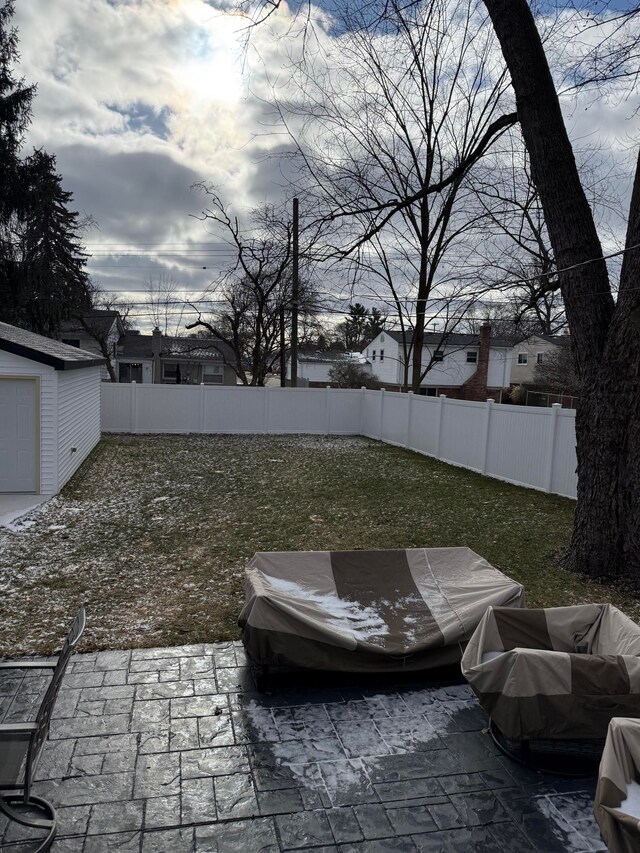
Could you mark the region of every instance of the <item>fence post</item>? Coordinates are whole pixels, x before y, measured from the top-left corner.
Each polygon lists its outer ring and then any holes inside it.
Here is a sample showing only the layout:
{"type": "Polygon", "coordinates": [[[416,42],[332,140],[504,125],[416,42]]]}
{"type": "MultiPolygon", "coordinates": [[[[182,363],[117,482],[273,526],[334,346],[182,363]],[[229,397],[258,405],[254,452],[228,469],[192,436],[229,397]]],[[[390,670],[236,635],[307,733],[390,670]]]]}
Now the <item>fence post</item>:
{"type": "Polygon", "coordinates": [[[439,407],[438,426],[437,431],[436,454],[436,458],[439,459],[441,458],[440,450],[444,407],[446,399],[447,399],[446,395],[439,395],[439,407]]]}
{"type": "Polygon", "coordinates": [[[383,421],[384,409],[385,389],[381,387],[380,392],[380,396],[379,419],[379,434],[378,436],[379,440],[382,440],[383,434],[383,421]]]}
{"type": "Polygon", "coordinates": [[[331,430],[331,386],[326,384],[325,393],[325,435],[329,435],[331,430]]]}
{"type": "Polygon", "coordinates": [[[361,386],[360,401],[360,435],[366,435],[365,428],[365,398],[367,389],[366,386],[361,386]]]}
{"type": "Polygon", "coordinates": [[[200,385],[200,432],[203,433],[205,432],[205,401],[206,387],[203,381],[200,385]]]}
{"type": "Polygon", "coordinates": [[[485,476],[487,469],[487,464],[489,443],[492,413],[494,401],[493,398],[487,398],[486,403],[486,407],[484,431],[483,453],[481,472],[485,476]]]}
{"type": "Polygon", "coordinates": [[[130,405],[130,414],[131,432],[134,433],[137,431],[137,419],[136,386],[137,382],[133,381],[131,382],[130,405]]]}
{"type": "Polygon", "coordinates": [[[410,449],[411,422],[412,408],[413,392],[408,390],[407,397],[407,425],[405,441],[405,447],[410,449]]]}
{"type": "Polygon", "coordinates": [[[269,386],[264,386],[263,391],[263,398],[264,402],[263,407],[263,432],[267,434],[269,433],[269,414],[270,416],[269,407],[269,386]]]}
{"type": "Polygon", "coordinates": [[[545,482],[544,487],[546,492],[550,493],[552,489],[554,461],[557,432],[558,418],[562,405],[557,403],[551,405],[551,410],[548,437],[547,452],[547,462],[545,482]]]}

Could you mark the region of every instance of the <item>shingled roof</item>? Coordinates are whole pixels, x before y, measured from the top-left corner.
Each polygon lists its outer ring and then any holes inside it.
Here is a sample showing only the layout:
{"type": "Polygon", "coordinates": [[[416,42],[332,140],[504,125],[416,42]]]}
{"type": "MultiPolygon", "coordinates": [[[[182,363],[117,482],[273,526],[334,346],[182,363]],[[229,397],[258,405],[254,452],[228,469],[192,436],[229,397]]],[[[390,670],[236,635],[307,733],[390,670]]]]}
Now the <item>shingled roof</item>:
{"type": "Polygon", "coordinates": [[[0,349],[11,353],[52,367],[57,370],[68,370],[103,365],[107,360],[92,353],[5,323],[0,323],[0,349]]]}

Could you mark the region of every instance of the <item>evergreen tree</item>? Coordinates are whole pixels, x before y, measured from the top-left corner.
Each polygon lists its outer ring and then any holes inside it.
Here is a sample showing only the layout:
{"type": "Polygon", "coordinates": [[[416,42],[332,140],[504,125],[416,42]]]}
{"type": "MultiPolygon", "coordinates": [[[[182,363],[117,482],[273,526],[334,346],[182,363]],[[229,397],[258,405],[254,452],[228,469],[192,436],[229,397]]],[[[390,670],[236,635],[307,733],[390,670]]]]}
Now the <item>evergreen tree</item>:
{"type": "Polygon", "coordinates": [[[45,335],[56,336],[62,321],[89,309],[91,304],[88,276],[85,269],[86,259],[79,242],[80,225],[77,213],[68,209],[73,196],[62,188],[61,176],[57,174],[55,157],[40,149],[24,159],[20,158],[24,135],[31,119],[31,107],[35,89],[15,77],[13,69],[19,58],[17,32],[11,25],[15,0],[5,0],[0,7],[0,319],[45,335]]]}

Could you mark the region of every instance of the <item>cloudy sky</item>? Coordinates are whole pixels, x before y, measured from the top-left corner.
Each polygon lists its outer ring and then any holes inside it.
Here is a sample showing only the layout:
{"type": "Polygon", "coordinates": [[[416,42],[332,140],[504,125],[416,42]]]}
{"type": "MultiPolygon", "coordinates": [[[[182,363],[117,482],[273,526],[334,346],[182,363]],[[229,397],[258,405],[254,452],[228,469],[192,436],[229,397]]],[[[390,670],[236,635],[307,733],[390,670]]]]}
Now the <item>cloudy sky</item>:
{"type": "MultiPolygon", "coordinates": [[[[264,92],[263,71],[273,79],[286,73],[271,28],[262,29],[248,55],[241,50],[242,21],[210,2],[199,0],[18,0],[14,21],[19,30],[22,76],[38,85],[28,143],[56,154],[59,168],[79,210],[94,217],[98,226],[86,235],[87,248],[93,255],[89,270],[103,290],[144,290],[146,281],[164,267],[183,288],[196,293],[206,286],[230,253],[190,215],[201,211],[202,199],[192,185],[201,180],[213,182],[238,209],[279,199],[283,181],[275,163],[262,155],[282,145],[282,137],[266,134],[263,122],[266,108],[253,92],[264,92]]],[[[613,97],[566,103],[571,135],[582,144],[606,146],[629,175],[638,124],[634,101],[613,97]]],[[[287,27],[286,9],[271,23],[278,30],[287,27]]],[[[631,178],[624,178],[615,190],[625,200],[631,178]]]]}

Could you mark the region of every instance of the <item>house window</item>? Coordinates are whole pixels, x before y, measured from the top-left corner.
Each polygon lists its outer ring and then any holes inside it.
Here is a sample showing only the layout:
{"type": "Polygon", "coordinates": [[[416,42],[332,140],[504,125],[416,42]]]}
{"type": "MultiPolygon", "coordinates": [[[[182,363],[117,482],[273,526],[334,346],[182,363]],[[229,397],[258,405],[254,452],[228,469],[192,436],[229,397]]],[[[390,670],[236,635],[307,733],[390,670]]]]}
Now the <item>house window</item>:
{"type": "Polygon", "coordinates": [[[373,350],[372,359],[372,361],[375,361],[376,359],[376,350],[373,350]]]}
{"type": "Polygon", "coordinates": [[[163,363],[162,367],[163,371],[163,382],[171,384],[181,384],[183,380],[180,365],[176,363],[163,363]]]}
{"type": "Polygon", "coordinates": [[[520,352],[519,354],[518,352],[518,365],[527,365],[528,363],[528,353],[524,352],[520,352]]]}
{"type": "Polygon", "coordinates": [[[78,348],[80,348],[80,340],[78,339],[62,339],[62,343],[71,346],[78,348]]]}
{"type": "Polygon", "coordinates": [[[539,351],[536,355],[536,364],[541,365],[539,364],[543,364],[543,360],[544,353],[539,351]]]}
{"type": "Polygon", "coordinates": [[[142,370],[142,363],[126,363],[120,362],[118,366],[119,374],[118,376],[119,382],[124,383],[133,382],[140,383],[143,381],[142,370]]]}
{"type": "Polygon", "coordinates": [[[204,384],[223,384],[224,376],[224,369],[222,365],[214,364],[205,364],[203,367],[202,380],[204,384]]]}
{"type": "Polygon", "coordinates": [[[384,361],[384,349],[381,349],[380,352],[380,356],[379,358],[380,362],[384,361]]]}
{"type": "Polygon", "coordinates": [[[433,387],[430,387],[426,389],[426,396],[432,397],[436,397],[437,395],[437,388],[433,387]]]}
{"type": "Polygon", "coordinates": [[[478,360],[478,352],[474,350],[470,350],[466,352],[466,362],[470,364],[476,364],[478,360]]]}
{"type": "Polygon", "coordinates": [[[436,350],[434,353],[433,357],[433,361],[436,362],[442,362],[444,359],[444,351],[442,350],[436,350]]]}

